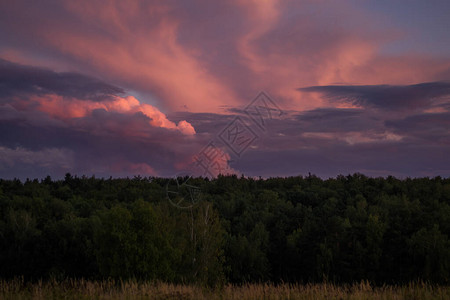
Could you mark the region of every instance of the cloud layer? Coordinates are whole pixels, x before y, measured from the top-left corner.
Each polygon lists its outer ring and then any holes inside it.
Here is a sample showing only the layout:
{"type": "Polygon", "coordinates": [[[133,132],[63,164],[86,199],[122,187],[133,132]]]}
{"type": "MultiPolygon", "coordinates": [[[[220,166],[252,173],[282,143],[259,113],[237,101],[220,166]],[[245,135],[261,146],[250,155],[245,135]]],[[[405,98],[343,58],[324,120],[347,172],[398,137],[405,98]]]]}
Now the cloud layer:
{"type": "Polygon", "coordinates": [[[396,175],[401,176],[450,175],[448,168],[450,92],[450,57],[442,55],[443,51],[420,51],[404,46],[424,43],[416,27],[394,26],[396,20],[387,20],[360,3],[309,1],[147,1],[47,1],[40,3],[19,0],[0,3],[0,145],[3,156],[0,166],[0,177],[60,175],[67,171],[72,173],[123,176],[138,174],[169,176],[193,165],[199,168],[198,155],[213,140],[222,158],[218,169],[255,176],[291,175],[309,172],[324,176],[334,176],[341,173],[362,172],[372,175],[396,175]],[[267,131],[262,130],[243,111],[261,90],[265,90],[285,113],[282,117],[267,121],[267,131]],[[258,137],[247,146],[240,157],[220,137],[220,133],[230,129],[238,115],[258,137]]]}
{"type": "Polygon", "coordinates": [[[137,173],[145,175],[155,175],[167,168],[172,168],[170,161],[157,162],[159,157],[172,154],[173,161],[187,159],[182,153],[178,156],[177,149],[171,149],[174,141],[192,140],[196,130],[186,120],[180,120],[177,124],[169,120],[163,113],[153,106],[139,101],[133,96],[126,96],[124,90],[89,77],[73,73],[58,73],[43,69],[15,64],[2,60],[0,64],[0,75],[2,82],[0,93],[0,115],[2,150],[3,156],[0,170],[2,177],[23,176],[24,169],[16,166],[26,164],[34,166],[43,172],[54,173],[56,167],[58,174],[65,171],[86,172],[94,174],[122,174],[137,173]],[[152,165],[161,164],[158,171],[152,165]]]}

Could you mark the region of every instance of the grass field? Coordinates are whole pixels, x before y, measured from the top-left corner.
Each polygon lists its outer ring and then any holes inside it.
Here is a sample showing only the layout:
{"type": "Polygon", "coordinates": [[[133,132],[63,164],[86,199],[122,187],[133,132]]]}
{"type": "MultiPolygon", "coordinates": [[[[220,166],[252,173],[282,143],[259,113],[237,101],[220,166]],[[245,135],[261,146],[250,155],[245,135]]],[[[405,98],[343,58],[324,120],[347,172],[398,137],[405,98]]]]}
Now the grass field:
{"type": "Polygon", "coordinates": [[[19,279],[7,281],[0,281],[0,299],[139,299],[406,299],[410,300],[417,299],[440,299],[445,300],[450,299],[450,286],[437,286],[421,283],[413,283],[401,286],[392,286],[374,287],[366,282],[350,285],[339,286],[331,284],[309,284],[305,285],[295,284],[283,284],[279,285],[265,284],[250,284],[238,286],[227,285],[219,289],[207,289],[196,286],[184,285],[176,285],[164,283],[148,283],[103,281],[69,280],[60,282],[54,281],[32,283],[25,283],[19,279]]]}

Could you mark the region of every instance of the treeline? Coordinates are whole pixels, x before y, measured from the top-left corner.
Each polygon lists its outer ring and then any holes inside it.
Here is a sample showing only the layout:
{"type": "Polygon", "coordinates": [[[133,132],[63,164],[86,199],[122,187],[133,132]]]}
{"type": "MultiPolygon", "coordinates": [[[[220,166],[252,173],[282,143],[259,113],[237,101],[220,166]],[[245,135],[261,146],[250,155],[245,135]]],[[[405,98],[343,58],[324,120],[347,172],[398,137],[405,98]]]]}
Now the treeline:
{"type": "MultiPolygon", "coordinates": [[[[78,177],[67,174],[64,180],[53,181],[49,176],[43,180],[0,180],[0,278],[23,276],[27,279],[54,278],[58,279],[71,278],[103,279],[110,278],[149,280],[213,285],[229,282],[235,283],[268,281],[277,282],[353,282],[367,279],[375,283],[402,283],[418,279],[438,283],[449,283],[450,261],[450,180],[439,177],[400,180],[392,177],[382,178],[371,178],[358,174],[323,180],[315,176],[261,179],[255,179],[233,176],[221,176],[212,180],[205,178],[190,178],[187,185],[173,185],[173,180],[161,178],[99,179],[92,177],[78,177]],[[185,207],[191,200],[195,202],[193,206],[185,207]],[[174,186],[179,190],[170,195],[174,186]]],[[[179,178],[178,183],[184,182],[187,178],[179,178]]]]}

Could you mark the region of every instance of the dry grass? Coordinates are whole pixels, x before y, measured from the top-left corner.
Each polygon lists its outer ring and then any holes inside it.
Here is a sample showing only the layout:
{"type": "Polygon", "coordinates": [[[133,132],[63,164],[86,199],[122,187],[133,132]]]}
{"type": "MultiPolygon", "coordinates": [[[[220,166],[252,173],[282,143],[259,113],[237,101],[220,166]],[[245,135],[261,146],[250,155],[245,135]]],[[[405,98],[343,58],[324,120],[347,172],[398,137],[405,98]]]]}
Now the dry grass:
{"type": "Polygon", "coordinates": [[[295,284],[283,284],[279,285],[267,284],[248,284],[240,286],[227,285],[220,289],[206,289],[191,285],[177,285],[165,283],[139,283],[131,281],[124,282],[108,281],[68,280],[62,282],[52,281],[32,283],[25,283],[20,279],[5,281],[0,281],[0,299],[244,299],[371,299],[406,299],[410,300],[417,299],[450,299],[450,286],[437,286],[421,283],[412,283],[408,285],[396,286],[373,287],[367,282],[351,285],[338,286],[331,284],[309,284],[305,285],[295,284]]]}

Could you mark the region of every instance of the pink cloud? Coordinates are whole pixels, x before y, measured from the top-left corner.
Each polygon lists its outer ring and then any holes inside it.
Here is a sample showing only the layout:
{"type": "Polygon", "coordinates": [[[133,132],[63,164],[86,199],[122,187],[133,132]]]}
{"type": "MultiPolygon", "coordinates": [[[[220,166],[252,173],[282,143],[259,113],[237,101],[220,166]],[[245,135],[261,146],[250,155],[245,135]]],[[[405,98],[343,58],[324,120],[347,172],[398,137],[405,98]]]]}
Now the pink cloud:
{"type": "Polygon", "coordinates": [[[224,175],[231,174],[237,174],[240,172],[229,165],[232,159],[230,155],[227,150],[212,143],[207,145],[201,150],[196,154],[186,158],[186,159],[175,164],[175,168],[180,171],[186,171],[187,174],[194,177],[201,176],[212,177],[216,177],[220,174],[224,175]]]}
{"type": "Polygon", "coordinates": [[[17,101],[13,104],[16,109],[22,109],[34,108],[33,106],[37,104],[36,109],[46,113],[55,118],[64,119],[80,118],[89,114],[94,110],[99,109],[103,109],[107,111],[129,114],[134,114],[140,112],[152,120],[148,121],[151,126],[164,128],[173,130],[177,130],[186,135],[193,135],[196,133],[194,127],[185,120],[181,121],[177,124],[167,119],[166,115],[164,114],[155,107],[141,102],[133,96],[119,97],[121,96],[112,96],[112,99],[99,102],[97,101],[75,99],[71,98],[69,99],[59,95],[51,94],[42,96],[34,96],[30,97],[29,102],[23,101],[17,101]]]}
{"type": "MultiPolygon", "coordinates": [[[[402,33],[394,28],[387,29],[374,16],[353,7],[348,3],[301,1],[235,1],[204,4],[197,0],[186,6],[183,2],[170,1],[152,3],[111,1],[106,4],[92,1],[88,3],[64,2],[58,8],[62,14],[58,15],[37,5],[27,5],[26,29],[20,22],[10,26],[15,38],[22,37],[24,43],[34,43],[33,51],[27,54],[37,63],[51,59],[54,66],[58,60],[60,66],[100,77],[124,87],[152,95],[158,107],[169,111],[220,112],[222,106],[243,107],[261,90],[266,90],[287,109],[303,110],[332,105],[317,96],[296,91],[298,87],[334,84],[408,84],[433,80],[450,69],[450,61],[442,58],[433,59],[412,51],[402,58],[382,53],[383,47],[399,37],[402,33]]],[[[16,47],[10,46],[5,53],[8,57],[26,57],[19,43],[16,47]]],[[[11,15],[16,15],[24,4],[5,6],[5,11],[11,15]]],[[[152,110],[142,105],[141,110],[152,110]]]]}
{"type": "Polygon", "coordinates": [[[237,103],[236,98],[230,89],[214,77],[198,58],[199,53],[195,53],[183,47],[178,41],[178,32],[181,22],[169,14],[172,8],[166,5],[144,5],[142,11],[139,5],[131,1],[130,5],[122,5],[120,1],[111,1],[106,8],[103,4],[91,3],[82,5],[73,3],[67,4],[67,8],[73,16],[92,26],[101,28],[109,31],[110,35],[97,34],[75,29],[55,26],[38,32],[39,36],[43,39],[48,46],[78,62],[95,73],[139,90],[144,90],[155,94],[165,100],[160,104],[173,110],[210,111],[216,111],[225,103],[232,105],[237,103]],[[134,22],[143,22],[137,31],[134,22]]]}

